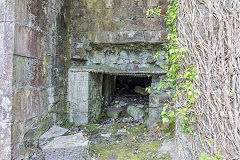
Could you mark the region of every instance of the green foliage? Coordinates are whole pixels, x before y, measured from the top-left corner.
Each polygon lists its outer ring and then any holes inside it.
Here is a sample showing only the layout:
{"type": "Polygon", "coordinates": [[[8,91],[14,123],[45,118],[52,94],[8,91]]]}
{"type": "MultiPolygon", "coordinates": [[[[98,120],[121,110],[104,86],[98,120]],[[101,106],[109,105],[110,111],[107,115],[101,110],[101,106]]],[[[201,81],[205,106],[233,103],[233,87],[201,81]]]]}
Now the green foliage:
{"type": "MultiPolygon", "coordinates": [[[[163,111],[161,114],[164,124],[170,120],[175,121],[175,116],[180,115],[182,122],[182,126],[183,130],[182,131],[186,133],[193,134],[192,130],[189,126],[195,122],[193,118],[191,118],[191,112],[192,114],[191,106],[200,95],[200,91],[194,88],[193,81],[198,78],[197,75],[197,68],[193,66],[184,66],[183,64],[185,55],[188,51],[188,48],[184,47],[179,47],[178,35],[178,31],[176,27],[177,20],[177,16],[179,12],[179,4],[178,0],[168,0],[171,5],[169,5],[167,13],[167,17],[165,19],[167,26],[167,30],[170,32],[168,36],[169,44],[164,46],[166,52],[165,56],[167,64],[166,66],[162,66],[167,72],[167,77],[166,82],[160,82],[160,83],[157,89],[158,90],[164,89],[168,86],[172,86],[172,90],[175,92],[168,92],[169,96],[171,96],[174,103],[179,99],[181,95],[186,95],[186,101],[183,106],[178,107],[174,106],[175,110],[171,109],[169,111],[170,104],[165,104],[163,111]]],[[[154,15],[161,16],[161,7],[150,9],[147,12],[147,17],[154,15]]],[[[156,53],[154,58],[158,60],[160,53],[156,53]]],[[[150,91],[149,87],[147,91],[150,91]]]]}
{"type": "Polygon", "coordinates": [[[219,160],[223,157],[218,153],[215,157],[209,157],[206,153],[202,153],[200,159],[201,160],[219,160]]]}
{"type": "Polygon", "coordinates": [[[5,0],[6,4],[8,5],[10,2],[10,0],[5,0]]]}

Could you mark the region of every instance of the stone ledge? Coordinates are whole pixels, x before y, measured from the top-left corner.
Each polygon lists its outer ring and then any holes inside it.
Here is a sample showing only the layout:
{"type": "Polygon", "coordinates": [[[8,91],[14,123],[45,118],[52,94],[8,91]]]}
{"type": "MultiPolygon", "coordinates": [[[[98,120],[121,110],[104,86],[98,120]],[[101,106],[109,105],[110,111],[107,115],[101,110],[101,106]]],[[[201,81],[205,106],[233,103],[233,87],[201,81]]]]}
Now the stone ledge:
{"type": "Polygon", "coordinates": [[[105,65],[88,65],[90,66],[73,67],[68,70],[71,72],[82,72],[99,73],[115,75],[143,75],[147,76],[148,75],[161,74],[165,74],[166,72],[166,71],[160,68],[151,68],[153,69],[145,68],[141,68],[134,70],[122,70],[112,67],[105,65]]]}

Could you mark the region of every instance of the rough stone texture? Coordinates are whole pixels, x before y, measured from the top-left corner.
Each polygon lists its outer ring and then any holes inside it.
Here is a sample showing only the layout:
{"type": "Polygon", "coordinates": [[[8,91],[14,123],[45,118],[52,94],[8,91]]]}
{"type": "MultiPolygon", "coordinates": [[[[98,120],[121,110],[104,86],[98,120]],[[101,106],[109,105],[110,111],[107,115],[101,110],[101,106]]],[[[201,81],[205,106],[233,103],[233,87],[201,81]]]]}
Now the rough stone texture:
{"type": "Polygon", "coordinates": [[[155,73],[166,73],[161,67],[162,64],[165,64],[164,51],[162,51],[162,45],[158,44],[144,44],[135,43],[137,44],[132,44],[127,43],[127,44],[91,44],[91,50],[87,51],[85,57],[84,55],[85,60],[81,60],[76,57],[72,59],[72,65],[86,70],[87,71],[93,70],[95,72],[99,72],[112,73],[116,72],[127,73],[155,73]],[[162,54],[158,57],[158,61],[153,57],[158,51],[162,54]]]}
{"type": "Polygon", "coordinates": [[[14,7],[15,3],[14,2],[8,3],[5,2],[7,1],[0,1],[0,152],[0,159],[6,160],[10,160],[11,158],[11,145],[12,143],[11,138],[12,130],[11,132],[12,120],[12,79],[13,65],[12,61],[13,57],[14,35],[14,25],[15,27],[14,16],[15,12],[14,11],[14,7]]]}
{"type": "Polygon", "coordinates": [[[134,89],[135,92],[142,95],[147,95],[148,93],[144,90],[146,89],[140,86],[136,86],[134,89]]]}
{"type": "Polygon", "coordinates": [[[84,0],[80,1],[74,0],[72,2],[71,14],[72,22],[72,56],[76,58],[80,58],[85,59],[85,52],[89,47],[89,43],[127,43],[138,42],[157,43],[165,41],[167,35],[165,23],[162,22],[164,18],[160,18],[156,16],[150,18],[146,18],[146,13],[147,9],[160,5],[163,9],[162,10],[162,14],[165,14],[167,9],[167,1],[165,0],[156,1],[156,0],[113,0],[84,0]]]}
{"type": "Polygon", "coordinates": [[[77,125],[86,124],[89,122],[96,122],[99,118],[101,110],[102,102],[101,104],[102,92],[102,75],[100,74],[96,74],[85,72],[75,72],[70,70],[69,72],[68,99],[70,103],[70,121],[75,123],[77,125]]]}
{"type": "Polygon", "coordinates": [[[88,109],[89,89],[89,73],[87,72],[73,72],[69,71],[69,78],[68,83],[69,81],[68,90],[68,100],[70,103],[70,121],[75,123],[77,125],[85,124],[88,123],[88,109]]]}
{"type": "MultiPolygon", "coordinates": [[[[141,1],[117,0],[85,0],[81,1],[73,0],[71,8],[71,17],[72,21],[71,32],[71,60],[72,70],[79,72],[100,73],[105,74],[103,77],[103,92],[104,102],[110,102],[112,98],[115,82],[111,76],[121,74],[125,75],[130,74],[141,74],[146,75],[159,74],[163,74],[166,72],[160,66],[165,63],[164,51],[162,49],[162,44],[166,42],[166,28],[162,18],[156,17],[147,18],[145,16],[147,9],[160,5],[163,9],[163,14],[165,14],[167,6],[167,1],[165,0],[158,1],[152,0],[141,1]],[[157,60],[153,57],[158,50],[161,54],[157,60]]],[[[97,101],[97,97],[93,97],[93,101],[97,101]]],[[[80,118],[86,117],[88,115],[79,116],[80,118]]],[[[90,114],[93,112],[89,111],[87,112],[90,114]]],[[[88,92],[92,92],[91,88],[88,92]]]]}
{"type": "Polygon", "coordinates": [[[65,134],[68,130],[69,129],[62,128],[58,126],[54,126],[56,125],[53,126],[39,138],[42,139],[49,139],[49,138],[61,136],[65,134]]]}
{"type": "Polygon", "coordinates": [[[107,110],[107,116],[111,118],[115,118],[114,119],[118,118],[119,114],[124,110],[121,108],[112,106],[110,107],[109,107],[105,110],[107,110]]]}
{"type": "MultiPolygon", "coordinates": [[[[173,139],[165,140],[162,144],[160,148],[158,150],[158,154],[163,155],[169,155],[167,156],[171,157],[171,159],[176,160],[178,159],[178,151],[176,145],[176,141],[173,137],[173,139]]],[[[188,160],[187,158],[186,160],[188,160]]]]}
{"type": "Polygon", "coordinates": [[[48,160],[82,160],[89,159],[89,152],[88,154],[89,146],[89,141],[86,139],[80,134],[76,135],[64,136],[57,137],[47,145],[44,148],[43,146],[43,151],[45,154],[45,159],[48,160]]]}
{"type": "Polygon", "coordinates": [[[127,113],[135,119],[133,120],[138,120],[143,121],[144,116],[145,114],[143,110],[134,106],[128,106],[127,109],[127,113]]]}
{"type": "Polygon", "coordinates": [[[157,124],[157,123],[161,121],[161,113],[163,109],[165,103],[167,103],[170,99],[169,95],[166,93],[171,90],[169,89],[171,88],[167,88],[162,90],[156,90],[159,84],[159,82],[165,81],[166,77],[166,75],[159,75],[157,76],[153,76],[152,81],[151,87],[154,91],[150,94],[149,99],[149,119],[148,124],[149,122],[149,128],[154,128],[157,124]]]}
{"type": "Polygon", "coordinates": [[[43,133],[50,128],[53,123],[62,123],[68,118],[67,113],[67,99],[66,95],[67,83],[67,73],[69,65],[69,55],[68,30],[69,23],[67,17],[69,17],[69,4],[62,0],[55,1],[43,0],[11,0],[7,1],[3,0],[0,3],[0,122],[0,148],[1,152],[0,155],[1,159],[21,159],[28,158],[30,149],[36,139],[43,133]]]}
{"type": "MultiPolygon", "coordinates": [[[[114,73],[120,74],[162,74],[166,72],[159,66],[164,63],[163,50],[158,62],[153,57],[155,52],[162,49],[162,45],[166,40],[165,26],[162,18],[153,17],[149,18],[145,18],[145,14],[147,9],[153,6],[161,5],[165,15],[167,5],[166,0],[162,0],[158,1],[154,0],[135,0],[131,1],[127,0],[72,0],[71,5],[69,0],[1,0],[0,3],[0,141],[1,159],[25,159],[29,157],[31,148],[35,140],[38,138],[54,124],[63,124],[69,117],[69,107],[67,99],[68,71],[70,67],[70,51],[71,53],[71,63],[74,67],[82,70],[87,69],[88,78],[87,82],[71,83],[76,85],[72,95],[74,104],[81,105],[81,118],[78,122],[84,123],[97,121],[100,113],[104,95],[107,101],[111,101],[115,85],[110,75],[104,78],[103,73],[108,73],[114,75],[114,73]],[[81,93],[81,97],[73,97],[81,93]],[[107,86],[106,82],[113,82],[107,86]],[[71,7],[71,17],[70,14],[70,5],[71,7]],[[70,28],[70,19],[72,22],[70,28]]],[[[158,108],[155,102],[151,102],[152,108],[158,108]]],[[[155,78],[154,86],[159,79],[155,78]]],[[[71,109],[75,108],[71,103],[71,109]]]]}
{"type": "Polygon", "coordinates": [[[108,105],[113,99],[114,91],[115,93],[116,78],[115,76],[107,75],[103,75],[103,88],[102,92],[104,99],[104,104],[108,105]]]}

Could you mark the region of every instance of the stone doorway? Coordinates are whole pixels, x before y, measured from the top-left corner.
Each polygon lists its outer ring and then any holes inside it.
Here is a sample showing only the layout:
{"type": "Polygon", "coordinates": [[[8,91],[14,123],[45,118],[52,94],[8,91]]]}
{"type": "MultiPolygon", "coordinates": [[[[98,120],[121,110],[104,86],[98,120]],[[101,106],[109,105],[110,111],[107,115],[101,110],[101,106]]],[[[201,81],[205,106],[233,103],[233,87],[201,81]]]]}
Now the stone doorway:
{"type": "Polygon", "coordinates": [[[149,103],[149,95],[146,91],[146,87],[147,87],[151,86],[152,80],[152,76],[145,75],[129,74],[127,75],[104,75],[103,78],[103,99],[104,101],[102,110],[103,114],[106,114],[106,118],[123,118],[129,116],[134,118],[134,120],[143,122],[144,117],[145,113],[144,112],[148,113],[149,103]],[[140,114],[139,117],[135,117],[138,115],[130,115],[132,114],[140,114]],[[130,112],[136,112],[134,113],[128,113],[130,112]],[[142,112],[142,117],[140,116],[141,114],[142,112]],[[130,110],[128,109],[131,108],[130,110]]]}

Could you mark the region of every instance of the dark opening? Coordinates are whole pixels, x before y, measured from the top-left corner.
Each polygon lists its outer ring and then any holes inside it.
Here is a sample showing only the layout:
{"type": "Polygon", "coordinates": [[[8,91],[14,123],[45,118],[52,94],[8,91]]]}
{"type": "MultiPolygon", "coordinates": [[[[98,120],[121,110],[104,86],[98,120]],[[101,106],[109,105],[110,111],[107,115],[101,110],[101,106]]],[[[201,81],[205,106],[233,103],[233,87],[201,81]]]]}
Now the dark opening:
{"type": "Polygon", "coordinates": [[[145,91],[146,87],[151,86],[152,78],[153,77],[141,76],[116,76],[116,88],[114,96],[114,100],[120,100],[125,101],[130,104],[148,104],[149,102],[149,96],[145,91]]]}
{"type": "MultiPolygon", "coordinates": [[[[132,108],[132,106],[140,108],[147,114],[148,113],[149,101],[149,95],[146,91],[145,93],[146,87],[152,86],[151,85],[152,81],[152,77],[150,76],[120,75],[107,75],[107,74],[103,76],[103,95],[104,99],[103,108],[103,113],[104,113],[102,118],[103,120],[104,121],[110,117],[113,118],[122,118],[131,116],[127,113],[127,109],[130,105],[132,108]]],[[[144,119],[139,120],[142,122],[143,120],[144,119]]]]}
{"type": "Polygon", "coordinates": [[[151,85],[152,78],[150,77],[143,77],[127,76],[117,76],[116,79],[116,93],[118,94],[122,93],[120,94],[137,94],[134,90],[136,86],[141,86],[139,87],[145,88],[151,85]]]}

